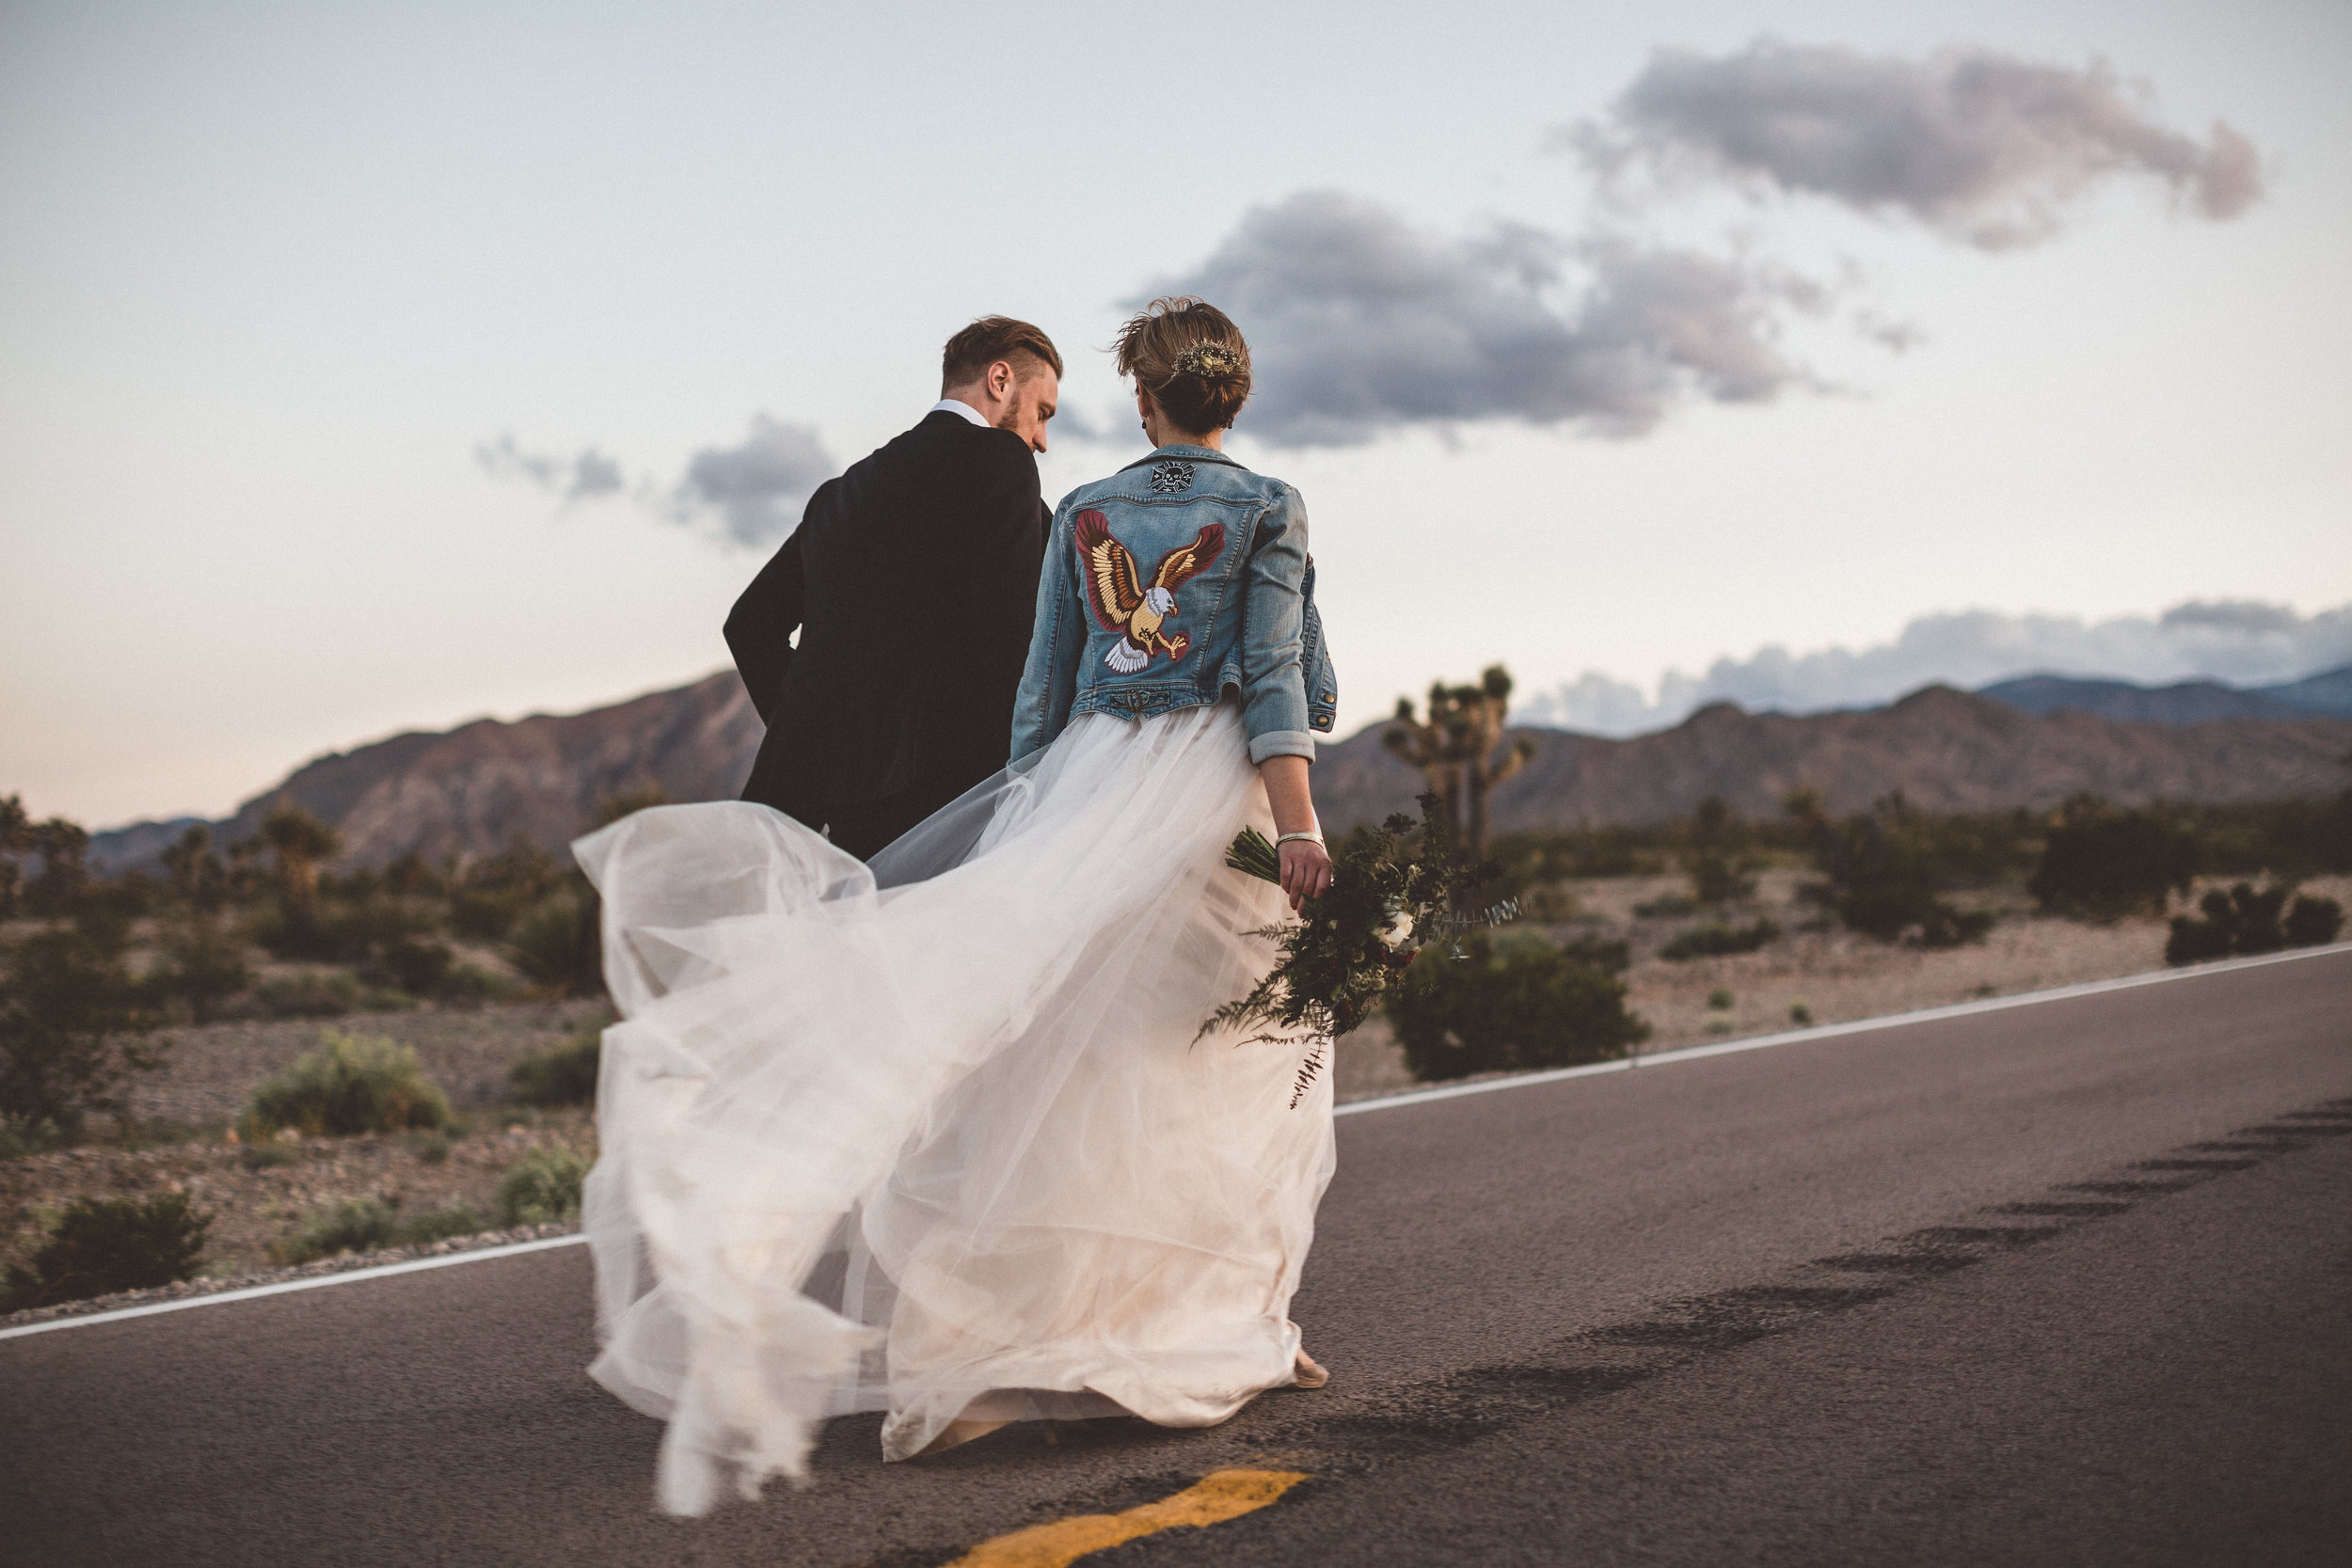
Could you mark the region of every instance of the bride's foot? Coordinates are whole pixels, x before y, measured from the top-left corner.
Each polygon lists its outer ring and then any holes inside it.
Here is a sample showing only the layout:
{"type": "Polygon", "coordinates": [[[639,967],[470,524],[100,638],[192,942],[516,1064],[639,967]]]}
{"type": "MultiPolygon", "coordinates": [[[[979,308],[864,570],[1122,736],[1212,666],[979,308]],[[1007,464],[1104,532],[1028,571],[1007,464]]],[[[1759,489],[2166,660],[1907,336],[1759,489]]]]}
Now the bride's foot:
{"type": "Polygon", "coordinates": [[[1330,1375],[1328,1370],[1313,1359],[1301,1348],[1295,1353],[1295,1386],[1310,1389],[1324,1387],[1328,1382],[1330,1375]]]}

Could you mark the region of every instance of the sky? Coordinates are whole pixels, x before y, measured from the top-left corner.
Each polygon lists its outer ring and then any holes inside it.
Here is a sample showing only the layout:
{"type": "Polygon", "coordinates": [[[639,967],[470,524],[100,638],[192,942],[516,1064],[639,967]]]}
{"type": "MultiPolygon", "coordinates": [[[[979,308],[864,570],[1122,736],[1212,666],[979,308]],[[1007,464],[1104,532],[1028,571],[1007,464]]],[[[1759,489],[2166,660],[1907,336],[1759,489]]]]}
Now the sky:
{"type": "Polygon", "coordinates": [[[2045,667],[2137,678],[2288,679],[2352,655],[2352,10],[2329,0],[1756,4],[1105,7],[17,4],[0,9],[0,792],[92,825],[225,811],[309,757],[406,729],[596,705],[723,667],[720,622],[815,483],[906,427],[935,395],[938,345],[970,317],[1001,310],[1045,325],[1072,364],[1042,478],[1050,499],[1145,450],[1103,346],[1138,301],[1188,286],[1231,309],[1253,342],[1260,387],[1231,450],[1305,494],[1347,730],[1442,677],[1506,662],[1534,717],[1620,732],[1671,720],[1710,692],[1798,708],[2045,667]]]}

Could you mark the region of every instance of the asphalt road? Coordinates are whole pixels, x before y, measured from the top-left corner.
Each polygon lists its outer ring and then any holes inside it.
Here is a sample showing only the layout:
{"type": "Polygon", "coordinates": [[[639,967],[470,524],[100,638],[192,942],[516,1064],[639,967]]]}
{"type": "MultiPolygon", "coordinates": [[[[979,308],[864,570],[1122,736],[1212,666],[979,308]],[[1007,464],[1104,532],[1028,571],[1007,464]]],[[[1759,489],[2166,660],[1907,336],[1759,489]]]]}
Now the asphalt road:
{"type": "Polygon", "coordinates": [[[588,1384],[587,1258],[570,1249],[0,1341],[0,1560],[31,1564],[940,1564],[1000,1531],[1160,1499],[1220,1466],[1308,1472],[1278,1503],[1207,1528],[1163,1530],[1086,1563],[2331,1563],[2352,1562],[2352,952],[2081,998],[1351,1117],[1297,1315],[1336,1377],[1327,1390],[1267,1395],[1221,1430],[1171,1433],[1126,1421],[1012,1429],[930,1462],[882,1466],[872,1417],[836,1422],[818,1451],[817,1484],[685,1523],[649,1512],[656,1428],[588,1384]]]}

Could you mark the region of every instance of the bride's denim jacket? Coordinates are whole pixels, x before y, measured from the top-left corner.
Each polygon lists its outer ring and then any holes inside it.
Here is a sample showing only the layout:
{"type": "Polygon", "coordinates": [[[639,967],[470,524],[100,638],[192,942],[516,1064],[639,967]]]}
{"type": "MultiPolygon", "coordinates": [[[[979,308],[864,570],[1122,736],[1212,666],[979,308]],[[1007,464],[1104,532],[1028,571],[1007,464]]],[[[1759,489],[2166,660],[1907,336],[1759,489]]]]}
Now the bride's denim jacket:
{"type": "Polygon", "coordinates": [[[1033,636],[1015,705],[1010,753],[1017,760],[1051,743],[1075,715],[1095,711],[1141,718],[1220,701],[1228,688],[1238,691],[1251,763],[1280,755],[1314,757],[1314,733],[1331,731],[1338,690],[1315,604],[1304,502],[1291,485],[1258,474],[1212,449],[1171,444],[1067,497],[1057,511],[1041,577],[1033,636]]]}

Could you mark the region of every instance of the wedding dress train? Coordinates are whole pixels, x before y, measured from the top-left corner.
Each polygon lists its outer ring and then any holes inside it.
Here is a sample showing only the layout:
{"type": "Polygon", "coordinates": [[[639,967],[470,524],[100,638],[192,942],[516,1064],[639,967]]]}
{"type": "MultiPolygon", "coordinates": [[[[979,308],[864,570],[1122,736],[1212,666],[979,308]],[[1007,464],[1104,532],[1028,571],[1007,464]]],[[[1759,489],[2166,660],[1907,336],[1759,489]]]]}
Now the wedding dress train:
{"type": "Polygon", "coordinates": [[[1297,1050],[1195,1032],[1214,1006],[1243,992],[1272,960],[1272,943],[1248,934],[1288,916],[1279,890],[1223,866],[1223,849],[1245,823],[1271,820],[1235,708],[1221,704],[1138,721],[1082,716],[1050,747],[941,812],[866,866],[772,809],[737,802],[642,810],[575,846],[604,899],[606,974],[624,1021],[606,1031],[598,1109],[602,1154],[587,1181],[584,1223],[596,1259],[600,1352],[591,1374],[635,1407],[666,1419],[659,1498],[673,1513],[704,1512],[730,1465],[747,1497],[771,1474],[801,1475],[816,1426],[832,1414],[884,1408],[883,1453],[896,1460],[1000,1420],[1130,1413],[1172,1427],[1221,1422],[1261,1390],[1293,1383],[1299,1335],[1286,1315],[1333,1162],[1328,1075],[1289,1109],[1297,1050]]]}

